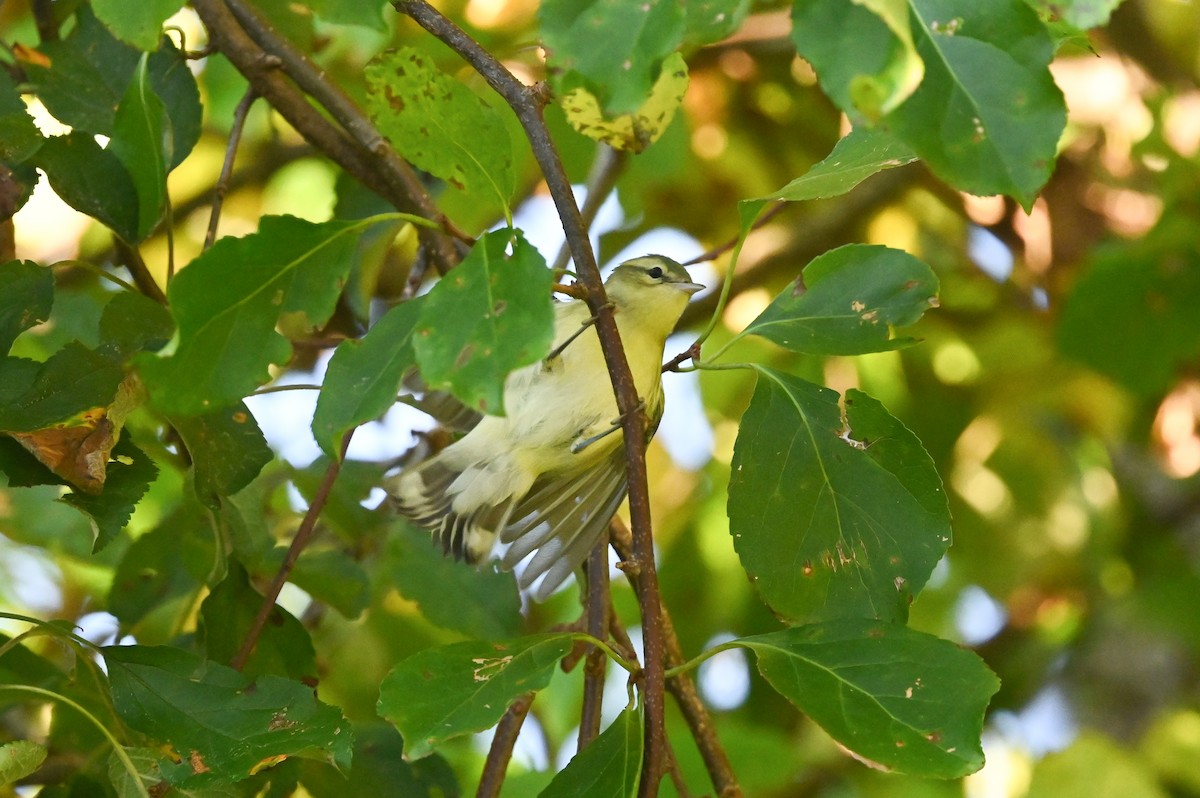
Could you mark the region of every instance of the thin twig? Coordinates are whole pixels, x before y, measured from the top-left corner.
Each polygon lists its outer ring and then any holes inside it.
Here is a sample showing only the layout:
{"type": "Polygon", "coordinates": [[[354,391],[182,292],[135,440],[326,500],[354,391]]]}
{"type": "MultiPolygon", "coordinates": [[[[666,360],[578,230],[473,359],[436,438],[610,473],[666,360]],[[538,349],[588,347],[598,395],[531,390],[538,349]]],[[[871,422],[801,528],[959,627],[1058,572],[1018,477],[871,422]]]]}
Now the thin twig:
{"type": "Polygon", "coordinates": [[[259,94],[251,85],[247,90],[234,111],[230,133],[222,168],[215,186],[209,224],[203,246],[206,251],[215,241],[224,200],[227,194],[237,152],[249,111],[259,94]]]}
{"type": "MultiPolygon", "coordinates": [[[[438,222],[445,232],[469,244],[474,240],[455,225],[439,210],[411,166],[397,154],[363,111],[302,52],[273,28],[270,22],[241,0],[225,0],[226,5],[248,35],[265,51],[279,58],[282,71],[329,113],[364,151],[372,156],[379,174],[396,195],[408,197],[409,207],[401,208],[438,222]]],[[[457,264],[459,257],[452,244],[434,231],[422,229],[417,234],[434,250],[440,273],[444,273],[457,264]]]]}
{"type": "Polygon", "coordinates": [[[656,796],[665,760],[663,648],[659,589],[654,565],[650,507],[645,457],[646,441],[646,419],[590,242],[589,237],[560,158],[541,113],[546,97],[541,89],[524,85],[483,47],[424,0],[393,0],[393,6],[462,56],[511,107],[520,121],[556,206],[592,314],[597,317],[596,328],[622,420],[625,446],[628,495],[634,538],[634,553],[640,573],[645,670],[642,683],[646,738],[640,796],[656,796]]]}
{"type": "Polygon", "coordinates": [[[500,793],[517,738],[531,707],[535,694],[531,692],[523,695],[512,703],[496,727],[476,793],[477,798],[494,798],[500,793]]]}
{"type": "MultiPolygon", "coordinates": [[[[701,700],[692,679],[686,673],[669,678],[666,686],[676,700],[701,754],[714,787],[721,798],[738,798],[742,793],[726,753],[717,736],[707,709],[701,700]]],[[[672,668],[684,662],[671,617],[663,607],[661,612],[667,667],[672,668]]],[[[633,556],[631,532],[619,518],[614,518],[610,526],[610,537],[613,548],[623,560],[633,556]]],[[[635,591],[640,593],[641,587],[639,575],[629,579],[635,591]]]]}
{"type": "MultiPolygon", "coordinates": [[[[604,143],[600,143],[587,181],[586,195],[580,213],[586,227],[590,229],[605,201],[610,195],[627,162],[627,154],[623,151],[619,151],[604,143]]],[[[563,270],[570,259],[570,249],[565,241],[557,255],[552,268],[556,272],[563,270]]]]}
{"type": "MultiPolygon", "coordinates": [[[[603,640],[608,637],[610,599],[609,594],[608,537],[605,533],[597,542],[589,556],[586,569],[586,631],[593,637],[603,640]]],[[[599,735],[607,660],[605,653],[597,647],[589,647],[584,670],[583,698],[577,746],[578,750],[582,750],[599,735]]]]}
{"type": "Polygon", "coordinates": [[[142,294],[163,305],[167,305],[167,297],[149,270],[136,247],[129,244],[114,235],[114,249],[120,261],[129,271],[134,284],[142,294]]]}
{"type": "Polygon", "coordinates": [[[263,598],[258,611],[239,649],[231,660],[230,666],[239,671],[243,668],[251,655],[274,608],[279,595],[303,551],[313,538],[317,520],[327,501],[348,449],[354,430],[352,429],[343,436],[338,457],[331,461],[285,556],[263,598]]]}
{"type": "MultiPolygon", "coordinates": [[[[687,261],[683,266],[712,261],[733,249],[741,237],[740,233],[721,244],[687,261]]],[[[788,202],[778,201],[774,206],[759,216],[751,226],[750,232],[757,230],[769,223],[776,216],[789,206],[788,202]]]]}

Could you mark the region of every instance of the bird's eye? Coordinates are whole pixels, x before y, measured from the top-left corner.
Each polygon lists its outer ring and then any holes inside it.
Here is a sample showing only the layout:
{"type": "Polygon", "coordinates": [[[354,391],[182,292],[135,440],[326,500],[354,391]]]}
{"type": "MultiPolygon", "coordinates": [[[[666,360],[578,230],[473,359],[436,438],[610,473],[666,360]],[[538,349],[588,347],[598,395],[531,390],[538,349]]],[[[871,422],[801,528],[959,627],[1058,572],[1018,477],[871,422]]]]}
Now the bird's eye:
{"type": "Polygon", "coordinates": [[[656,266],[648,269],[646,273],[653,279],[660,279],[663,275],[663,269],[656,266]]]}

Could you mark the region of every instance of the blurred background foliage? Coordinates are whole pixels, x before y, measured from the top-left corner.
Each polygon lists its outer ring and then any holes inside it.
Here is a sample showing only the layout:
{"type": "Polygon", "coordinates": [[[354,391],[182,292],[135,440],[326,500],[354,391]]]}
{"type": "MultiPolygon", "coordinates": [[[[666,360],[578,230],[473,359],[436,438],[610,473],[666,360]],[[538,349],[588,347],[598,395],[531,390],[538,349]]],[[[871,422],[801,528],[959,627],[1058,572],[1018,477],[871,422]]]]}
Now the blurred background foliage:
{"type": "MultiPolygon", "coordinates": [[[[879,774],[854,762],[770,689],[737,651],[720,655],[701,669],[700,686],[748,794],[788,796],[1200,796],[1200,103],[1200,5],[1174,0],[1127,0],[1104,28],[1064,44],[1052,69],[1069,107],[1057,171],[1028,214],[1010,200],[953,193],[918,164],[878,174],[843,198],[790,205],[748,238],[714,347],[755,317],[813,256],[845,242],[879,243],[908,250],[933,266],[942,283],[941,304],[916,327],[921,346],[861,358],[799,359],[758,340],[738,345],[840,390],[861,386],[920,436],[945,480],[954,519],[955,543],[913,609],[911,625],[974,647],[1004,681],[985,727],[986,768],[958,784],[879,774]]],[[[471,636],[499,638],[575,620],[578,604],[573,588],[520,612],[508,576],[483,576],[443,560],[420,536],[376,509],[381,472],[412,445],[412,415],[397,414],[361,430],[314,545],[303,559],[283,602],[309,629],[321,696],[366,730],[374,722],[378,683],[397,660],[423,647],[471,636]],[[482,600],[441,602],[472,591],[482,600]]],[[[737,235],[737,201],[770,193],[824,157],[847,125],[788,41],[789,12],[761,2],[734,36],[688,55],[691,82],[681,111],[661,140],[626,164],[597,242],[602,263],[633,249],[664,248],[683,261],[737,235]]],[[[215,555],[206,511],[183,498],[184,471],[136,413],[127,428],[164,466],[123,534],[96,556],[89,522],[70,507],[45,501],[57,488],[0,489],[0,609],[72,621],[97,641],[130,635],[146,645],[214,632],[201,608],[215,555]]],[[[671,375],[668,419],[649,457],[664,598],[689,656],[720,637],[771,631],[778,626],[746,580],[731,544],[724,504],[736,425],[753,389],[748,377],[708,371],[697,380],[671,375]]],[[[324,221],[339,207],[373,202],[261,102],[251,108],[221,221],[221,234],[251,233],[261,215],[286,213],[324,221]]],[[[221,516],[254,579],[268,579],[324,469],[307,427],[312,401],[289,391],[251,405],[278,456],[221,516]]],[[[485,98],[483,82],[442,46],[381,6],[377,26],[330,24],[301,3],[262,0],[257,4],[351,96],[362,101],[367,60],[389,47],[415,46],[485,98]]],[[[205,112],[199,143],[170,177],[176,264],[200,253],[234,110],[247,85],[225,60],[192,61],[205,112]]],[[[279,382],[317,383],[329,340],[358,333],[372,306],[396,297],[404,286],[416,248],[402,239],[377,246],[332,325],[301,346],[279,382]]],[[[60,202],[43,180],[12,222],[17,258],[114,262],[112,234],[60,202]]],[[[534,707],[506,794],[526,795],[571,754],[580,699],[579,672],[558,676],[534,707]]],[[[533,0],[442,2],[443,10],[527,81],[542,73],[533,0]]],[[[52,321],[19,338],[15,353],[42,359],[68,339],[93,340],[107,286],[85,269],[60,267],[52,321]]],[[[562,236],[522,137],[514,134],[518,223],[551,259],[562,236]]],[[[462,228],[475,235],[500,221],[499,208],[437,184],[439,206],[462,228]]],[[[585,183],[597,149],[550,107],[546,113],[572,180],[585,183]]],[[[26,1],[0,3],[0,38],[8,46],[39,41],[26,1]]],[[[468,791],[486,746],[467,739],[447,746],[444,755],[468,791]]],[[[205,48],[204,28],[187,8],[172,20],[185,50],[205,48]]],[[[140,247],[147,266],[164,282],[169,242],[161,231],[140,247]]],[[[52,723],[50,716],[8,707],[0,736],[52,723]]],[[[675,753],[692,784],[707,784],[697,755],[679,733],[675,753]]],[[[622,579],[615,579],[614,598],[622,617],[636,617],[636,602],[622,579]]],[[[709,294],[685,320],[695,328],[715,303],[709,294]]],[[[381,730],[358,734],[383,750],[397,743],[381,730]]],[[[47,131],[56,123],[35,100],[29,110],[47,131]]],[[[20,664],[6,654],[0,675],[14,679],[20,664]]],[[[95,733],[55,719],[59,735],[95,733]]],[[[50,659],[67,655],[48,641],[39,650],[50,659]]],[[[424,773],[425,785],[449,775],[424,773]]]]}

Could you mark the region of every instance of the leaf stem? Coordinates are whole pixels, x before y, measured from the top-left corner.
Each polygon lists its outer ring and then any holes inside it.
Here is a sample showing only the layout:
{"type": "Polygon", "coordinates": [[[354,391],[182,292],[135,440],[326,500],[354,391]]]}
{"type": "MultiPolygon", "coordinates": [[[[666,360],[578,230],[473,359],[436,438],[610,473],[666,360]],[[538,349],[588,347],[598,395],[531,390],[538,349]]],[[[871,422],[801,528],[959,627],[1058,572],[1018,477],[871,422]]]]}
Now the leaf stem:
{"type": "Polygon", "coordinates": [[[251,84],[247,89],[234,112],[224,160],[220,174],[215,186],[209,223],[202,249],[207,250],[215,241],[224,200],[227,194],[235,160],[248,114],[259,94],[251,84]]]}
{"type": "Polygon", "coordinates": [[[29,685],[9,685],[0,685],[0,691],[23,692],[40,696],[60,702],[78,711],[96,727],[111,744],[116,755],[131,778],[138,794],[144,798],[150,798],[147,790],[137,769],[122,745],[110,731],[93,715],[84,707],[67,697],[52,691],[29,685]]]}
{"type": "Polygon", "coordinates": [[[132,284],[110,273],[98,265],[86,261],[75,259],[68,259],[52,263],[52,268],[62,266],[76,268],[86,271],[111,282],[132,293],[139,293],[138,288],[132,284]]]}

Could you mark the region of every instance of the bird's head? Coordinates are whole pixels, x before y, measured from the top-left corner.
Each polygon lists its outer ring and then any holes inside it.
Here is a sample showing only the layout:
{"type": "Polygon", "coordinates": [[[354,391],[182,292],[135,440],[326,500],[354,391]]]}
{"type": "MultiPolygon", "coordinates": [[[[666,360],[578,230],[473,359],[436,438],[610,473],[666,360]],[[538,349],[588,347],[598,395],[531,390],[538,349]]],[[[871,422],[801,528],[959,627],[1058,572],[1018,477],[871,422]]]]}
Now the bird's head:
{"type": "Polygon", "coordinates": [[[684,267],[672,259],[659,255],[647,255],[628,260],[617,266],[606,282],[606,292],[620,312],[639,317],[647,323],[657,322],[665,328],[664,335],[670,331],[678,321],[691,295],[705,287],[693,281],[684,267]]]}

